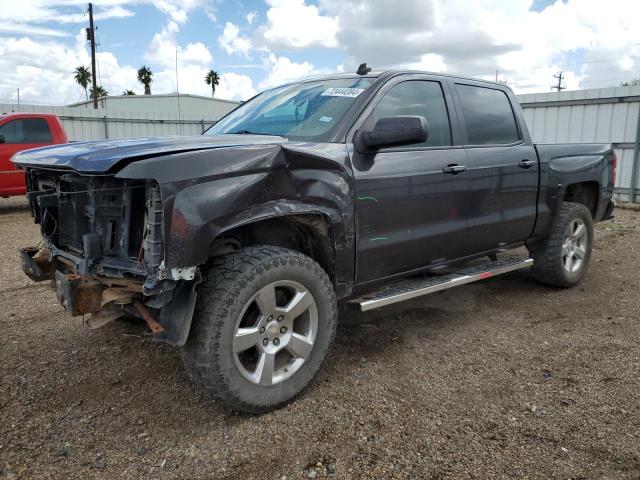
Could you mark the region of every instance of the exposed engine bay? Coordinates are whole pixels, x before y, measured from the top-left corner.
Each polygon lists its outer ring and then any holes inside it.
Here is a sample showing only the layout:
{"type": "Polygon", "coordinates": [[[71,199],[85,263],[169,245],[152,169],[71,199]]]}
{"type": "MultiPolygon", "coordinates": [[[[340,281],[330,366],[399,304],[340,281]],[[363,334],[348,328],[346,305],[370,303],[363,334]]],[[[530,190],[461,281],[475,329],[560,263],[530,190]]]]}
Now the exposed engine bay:
{"type": "MultiPolygon", "coordinates": [[[[186,333],[178,336],[162,325],[162,310],[177,297],[189,303],[194,302],[194,295],[180,295],[180,286],[191,292],[196,282],[185,282],[196,277],[196,271],[180,272],[179,278],[174,278],[175,272],[164,270],[163,221],[162,200],[159,187],[155,182],[117,179],[110,175],[85,176],[74,173],[38,169],[27,173],[28,197],[35,222],[39,224],[43,239],[39,246],[21,250],[23,268],[29,277],[36,281],[53,280],[60,303],[73,315],[90,315],[86,323],[94,329],[126,314],[136,315],[144,319],[157,338],[175,343],[186,339],[186,333]]],[[[184,306],[176,302],[168,311],[184,306]]]]}

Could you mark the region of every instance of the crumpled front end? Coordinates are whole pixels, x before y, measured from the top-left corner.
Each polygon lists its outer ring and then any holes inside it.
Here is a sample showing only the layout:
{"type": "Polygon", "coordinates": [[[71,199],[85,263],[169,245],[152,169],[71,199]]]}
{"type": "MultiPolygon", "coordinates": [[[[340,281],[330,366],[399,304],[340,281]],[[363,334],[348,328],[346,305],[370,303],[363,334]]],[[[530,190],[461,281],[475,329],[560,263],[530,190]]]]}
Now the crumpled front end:
{"type": "Polygon", "coordinates": [[[82,175],[74,172],[34,169],[27,171],[28,195],[34,220],[40,225],[43,240],[39,246],[21,249],[23,271],[34,281],[52,280],[60,303],[73,315],[90,315],[87,324],[94,329],[126,314],[132,314],[143,318],[158,339],[182,345],[186,340],[195,298],[194,288],[199,274],[195,268],[177,271],[164,269],[163,206],[160,189],[156,182],[122,179],[109,175],[82,175]]]}

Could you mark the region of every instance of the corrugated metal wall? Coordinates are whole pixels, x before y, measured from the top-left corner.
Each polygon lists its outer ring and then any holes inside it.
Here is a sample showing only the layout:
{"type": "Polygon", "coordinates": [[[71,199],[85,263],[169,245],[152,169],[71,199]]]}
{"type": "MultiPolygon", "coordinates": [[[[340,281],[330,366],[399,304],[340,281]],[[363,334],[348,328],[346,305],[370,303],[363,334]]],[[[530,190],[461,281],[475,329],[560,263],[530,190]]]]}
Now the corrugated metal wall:
{"type": "Polygon", "coordinates": [[[198,135],[237,105],[231,102],[224,102],[207,118],[194,118],[193,112],[189,115],[192,119],[184,119],[188,115],[182,112],[178,118],[178,112],[125,112],[114,109],[100,109],[96,110],[87,108],[55,106],[4,104],[0,103],[0,112],[24,112],[53,113],[60,117],[63,123],[70,141],[79,141],[154,136],[185,135],[198,135]]]}
{"type": "MultiPolygon", "coordinates": [[[[104,115],[108,116],[114,113],[127,112],[125,113],[138,112],[154,115],[159,119],[158,115],[175,114],[180,111],[180,118],[185,120],[218,119],[240,104],[240,102],[221,99],[188,94],[177,95],[173,94],[121,96],[107,96],[99,99],[99,108],[105,111],[104,115]]],[[[79,111],[93,110],[92,102],[81,102],[69,106],[79,111]]]]}
{"type": "MultiPolygon", "coordinates": [[[[613,143],[619,160],[616,184],[617,198],[624,201],[634,201],[631,189],[635,191],[635,202],[640,200],[640,168],[638,154],[638,143],[640,139],[640,86],[519,95],[528,127],[535,142],[544,143],[583,142],[613,143]]],[[[161,96],[135,98],[133,103],[128,104],[142,110],[131,114],[121,110],[131,99],[112,98],[113,104],[104,103],[104,108],[94,110],[82,104],[70,107],[0,104],[0,112],[15,111],[54,113],[61,117],[70,139],[74,141],[132,137],[176,135],[197,135],[227,112],[237,106],[236,102],[220,101],[203,97],[187,96],[181,97],[182,110],[179,121],[177,110],[172,110],[177,98],[171,95],[161,96]],[[197,117],[204,111],[212,115],[208,118],[197,117]]]]}
{"type": "Polygon", "coordinates": [[[599,89],[519,95],[518,98],[523,108],[526,121],[534,141],[541,143],[560,143],[567,142],[590,143],[613,143],[618,159],[618,169],[616,183],[617,198],[624,201],[633,201],[631,189],[635,187],[635,201],[640,201],[640,169],[638,163],[638,144],[640,132],[639,120],[640,116],[640,86],[630,86],[599,89]]]}

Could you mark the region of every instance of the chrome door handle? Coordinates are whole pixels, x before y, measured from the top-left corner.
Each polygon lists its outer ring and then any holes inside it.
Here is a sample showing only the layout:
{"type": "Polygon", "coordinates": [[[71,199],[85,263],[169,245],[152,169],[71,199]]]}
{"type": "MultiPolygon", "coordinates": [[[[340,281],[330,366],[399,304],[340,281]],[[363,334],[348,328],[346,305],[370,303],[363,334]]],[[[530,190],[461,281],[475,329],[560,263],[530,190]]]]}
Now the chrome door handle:
{"type": "Polygon", "coordinates": [[[535,165],[536,165],[536,161],[530,160],[525,159],[525,160],[520,161],[518,165],[521,168],[528,169],[535,165]]]}
{"type": "Polygon", "coordinates": [[[448,174],[456,175],[465,171],[467,168],[466,166],[454,164],[452,164],[443,168],[443,173],[448,174]]]}

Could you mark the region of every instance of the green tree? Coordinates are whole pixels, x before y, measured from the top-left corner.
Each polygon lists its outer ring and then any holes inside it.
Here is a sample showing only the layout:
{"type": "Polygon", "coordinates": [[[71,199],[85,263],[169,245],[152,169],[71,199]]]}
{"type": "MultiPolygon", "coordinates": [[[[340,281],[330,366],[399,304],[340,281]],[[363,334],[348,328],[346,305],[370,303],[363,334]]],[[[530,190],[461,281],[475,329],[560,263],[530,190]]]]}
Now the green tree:
{"type": "MultiPolygon", "coordinates": [[[[108,96],[108,92],[101,86],[100,85],[96,87],[95,93],[97,94],[97,98],[108,96]]],[[[90,98],[93,99],[94,97],[94,91],[92,87],[90,90],[90,98]]]]}
{"type": "Polygon", "coordinates": [[[212,98],[214,95],[216,86],[218,86],[220,82],[220,78],[217,72],[211,70],[206,74],[205,78],[205,82],[206,84],[211,86],[212,90],[212,98]]]}
{"type": "Polygon", "coordinates": [[[127,96],[132,95],[136,95],[136,93],[134,91],[130,89],[127,89],[122,92],[122,95],[127,96]]]}
{"type": "Polygon", "coordinates": [[[621,86],[635,86],[640,85],[640,78],[637,78],[630,81],[628,81],[621,83],[621,86]]]}
{"type": "Polygon", "coordinates": [[[91,80],[91,73],[87,67],[80,66],[75,69],[74,74],[74,79],[84,90],[86,99],[88,100],[88,87],[91,80]]]}
{"type": "Polygon", "coordinates": [[[150,86],[153,80],[152,79],[153,74],[151,70],[147,67],[143,65],[137,72],[137,77],[138,81],[144,85],[144,95],[151,95],[151,90],[150,86]]]}

